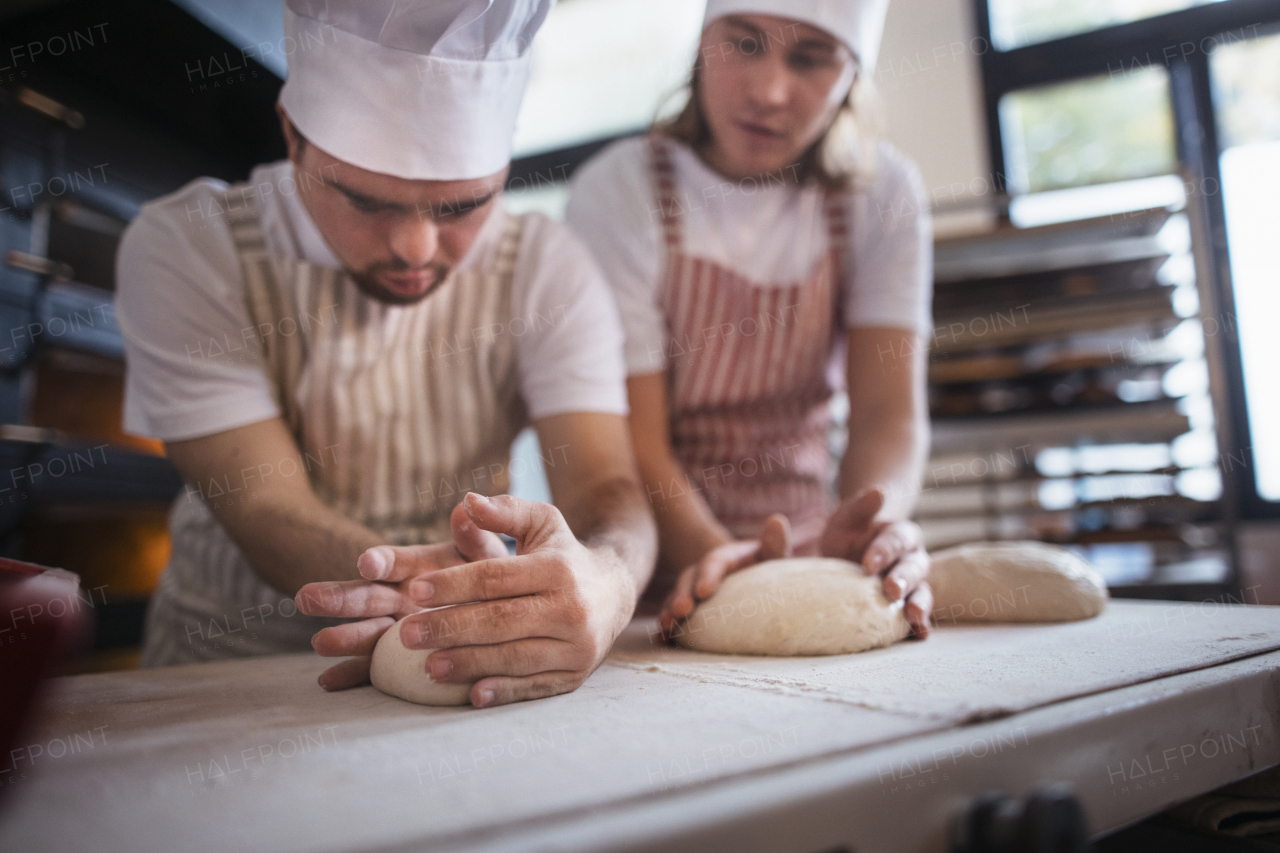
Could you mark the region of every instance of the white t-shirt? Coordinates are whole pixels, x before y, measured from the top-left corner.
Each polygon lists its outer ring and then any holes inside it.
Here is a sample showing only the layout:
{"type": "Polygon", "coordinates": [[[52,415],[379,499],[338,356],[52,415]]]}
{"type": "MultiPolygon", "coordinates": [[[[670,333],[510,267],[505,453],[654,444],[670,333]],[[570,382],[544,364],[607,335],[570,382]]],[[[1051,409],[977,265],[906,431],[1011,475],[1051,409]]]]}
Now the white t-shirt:
{"type": "MultiPolygon", "coordinates": [[[[125,338],[127,362],[125,430],[169,441],[197,438],[276,417],[280,414],[257,348],[244,343],[252,336],[240,262],[224,217],[209,212],[224,183],[200,178],[170,195],[146,205],[126,231],[118,255],[116,316],[125,338]]],[[[615,305],[591,255],[565,226],[535,214],[528,218],[516,262],[511,309],[516,317],[555,316],[556,323],[528,323],[529,331],[518,338],[516,354],[521,392],[532,420],[567,412],[626,413],[625,371],[619,342],[622,334],[615,305]]],[[[297,195],[290,161],[259,166],[251,175],[269,253],[334,267],[341,266],[297,195]]],[[[493,262],[507,214],[497,204],[458,269],[483,268],[493,262]]]]}
{"type": "MultiPolygon", "coordinates": [[[[642,375],[664,370],[669,333],[659,298],[666,257],[660,211],[651,174],[649,147],[645,137],[618,141],[582,167],[573,177],[566,219],[594,253],[615,292],[626,334],[625,353],[629,375],[642,375]]],[[[671,146],[684,251],[729,268],[755,282],[778,286],[806,279],[829,249],[822,189],[783,183],[781,179],[732,181],[711,169],[682,143],[671,146]]],[[[846,328],[875,326],[907,329],[931,336],[932,232],[926,193],[915,165],[888,143],[879,143],[876,174],[866,190],[848,194],[851,275],[844,284],[844,323],[846,328]]]]}

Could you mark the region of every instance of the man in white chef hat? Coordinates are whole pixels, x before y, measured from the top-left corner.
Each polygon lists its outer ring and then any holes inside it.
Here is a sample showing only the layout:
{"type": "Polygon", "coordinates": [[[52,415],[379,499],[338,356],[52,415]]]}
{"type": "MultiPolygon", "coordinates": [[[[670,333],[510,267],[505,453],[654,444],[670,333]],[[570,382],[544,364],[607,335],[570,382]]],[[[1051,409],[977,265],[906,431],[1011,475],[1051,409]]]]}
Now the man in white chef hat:
{"type": "Polygon", "coordinates": [[[431,612],[406,623],[400,636],[409,647],[438,648],[422,678],[473,684],[471,702],[492,705],[573,690],[596,668],[629,618],[654,561],[655,535],[629,447],[619,322],[606,286],[588,254],[564,228],[540,215],[509,216],[497,201],[508,169],[514,125],[529,67],[529,45],[554,0],[427,0],[391,3],[350,0],[286,0],[285,28],[294,48],[278,106],[290,159],[258,167],[242,186],[203,178],[143,208],[120,246],[117,312],[128,354],[126,428],[161,439],[187,485],[170,514],[173,552],[149,612],[143,663],[153,665],[302,650],[352,657],[322,674],[321,685],[332,690],[366,681],[371,648],[395,617],[453,604],[447,641],[431,612]],[[510,442],[530,422],[536,429],[556,507],[507,497],[510,442]],[[515,538],[519,556],[510,557],[496,533],[515,538]]]}

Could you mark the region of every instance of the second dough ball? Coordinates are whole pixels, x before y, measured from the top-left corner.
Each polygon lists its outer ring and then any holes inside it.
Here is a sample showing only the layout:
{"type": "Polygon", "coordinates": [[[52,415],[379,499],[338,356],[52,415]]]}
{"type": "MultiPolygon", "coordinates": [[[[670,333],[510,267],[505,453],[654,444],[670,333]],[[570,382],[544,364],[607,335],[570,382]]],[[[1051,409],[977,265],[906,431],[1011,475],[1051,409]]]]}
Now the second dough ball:
{"type": "Polygon", "coordinates": [[[928,579],[934,594],[933,619],[940,624],[955,622],[1057,622],[1081,620],[1094,617],[1102,612],[1108,599],[1107,587],[1101,575],[1086,562],[1065,548],[1035,541],[970,543],[934,553],[928,579]]]}
{"type": "Polygon", "coordinates": [[[687,620],[673,631],[677,642],[687,648],[716,653],[783,656],[848,654],[886,646],[905,638],[911,630],[903,612],[903,602],[889,602],[883,594],[881,578],[866,575],[858,564],[843,560],[824,558],[794,558],[768,561],[728,575],[714,595],[699,604],[687,620]]]}
{"type": "Polygon", "coordinates": [[[432,680],[426,671],[426,659],[435,649],[407,649],[401,641],[400,632],[404,619],[399,619],[379,639],[372,656],[370,675],[373,686],[384,693],[418,704],[440,706],[469,704],[470,684],[440,683],[432,680]]]}

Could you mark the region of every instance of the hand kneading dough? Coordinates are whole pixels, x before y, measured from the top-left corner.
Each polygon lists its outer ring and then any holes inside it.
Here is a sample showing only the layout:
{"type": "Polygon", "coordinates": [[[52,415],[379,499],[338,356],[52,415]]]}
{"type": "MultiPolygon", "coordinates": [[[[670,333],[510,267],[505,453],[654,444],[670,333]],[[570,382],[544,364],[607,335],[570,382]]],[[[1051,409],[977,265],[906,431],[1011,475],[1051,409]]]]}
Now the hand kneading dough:
{"type": "Polygon", "coordinates": [[[843,560],[822,558],[797,558],[767,561],[727,576],[716,593],[698,605],[686,621],[672,632],[680,646],[716,653],[785,656],[846,654],[882,647],[905,638],[910,632],[901,601],[891,603],[884,597],[881,578],[865,575],[860,565],[843,560]]]}
{"type": "Polygon", "coordinates": [[[931,556],[932,564],[928,579],[934,595],[933,619],[940,624],[955,622],[1055,622],[1080,620],[1095,617],[1104,609],[1108,596],[1103,578],[1087,563],[1064,548],[1034,541],[972,543],[940,551],[931,556]]]}
{"type": "Polygon", "coordinates": [[[471,684],[439,683],[432,681],[426,670],[426,660],[434,649],[411,650],[405,647],[400,638],[401,618],[380,637],[372,656],[370,675],[373,686],[385,693],[414,703],[428,705],[468,705],[471,684]]]}

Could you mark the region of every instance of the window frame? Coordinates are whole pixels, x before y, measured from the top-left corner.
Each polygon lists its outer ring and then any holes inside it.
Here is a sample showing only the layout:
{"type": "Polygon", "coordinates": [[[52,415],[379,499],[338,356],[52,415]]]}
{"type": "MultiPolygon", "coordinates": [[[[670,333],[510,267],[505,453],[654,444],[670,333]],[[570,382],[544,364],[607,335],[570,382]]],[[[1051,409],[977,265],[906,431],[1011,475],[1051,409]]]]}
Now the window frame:
{"type": "MultiPolygon", "coordinates": [[[[1280,5],[1273,0],[1225,0],[1002,51],[990,47],[979,55],[990,166],[999,188],[1007,188],[1005,157],[999,117],[999,100],[1011,91],[1126,71],[1159,62],[1169,74],[1177,159],[1186,179],[1199,187],[1221,188],[1220,150],[1211,89],[1209,53],[1222,35],[1249,33],[1247,38],[1280,34],[1280,5]]],[[[1222,394],[1214,394],[1219,444],[1219,467],[1223,480],[1222,510],[1225,521],[1280,518],[1280,501],[1269,501],[1259,495],[1247,449],[1251,447],[1241,349],[1234,333],[1206,338],[1206,353],[1214,383],[1222,386],[1222,394]]],[[[1202,305],[1201,316],[1236,317],[1227,240],[1224,204],[1221,191],[1193,193],[1186,204],[1194,229],[1207,236],[1196,249],[1197,275],[1204,275],[1213,304],[1202,305]]],[[[991,24],[988,0],[972,0],[977,34],[991,46],[991,24]]]]}

